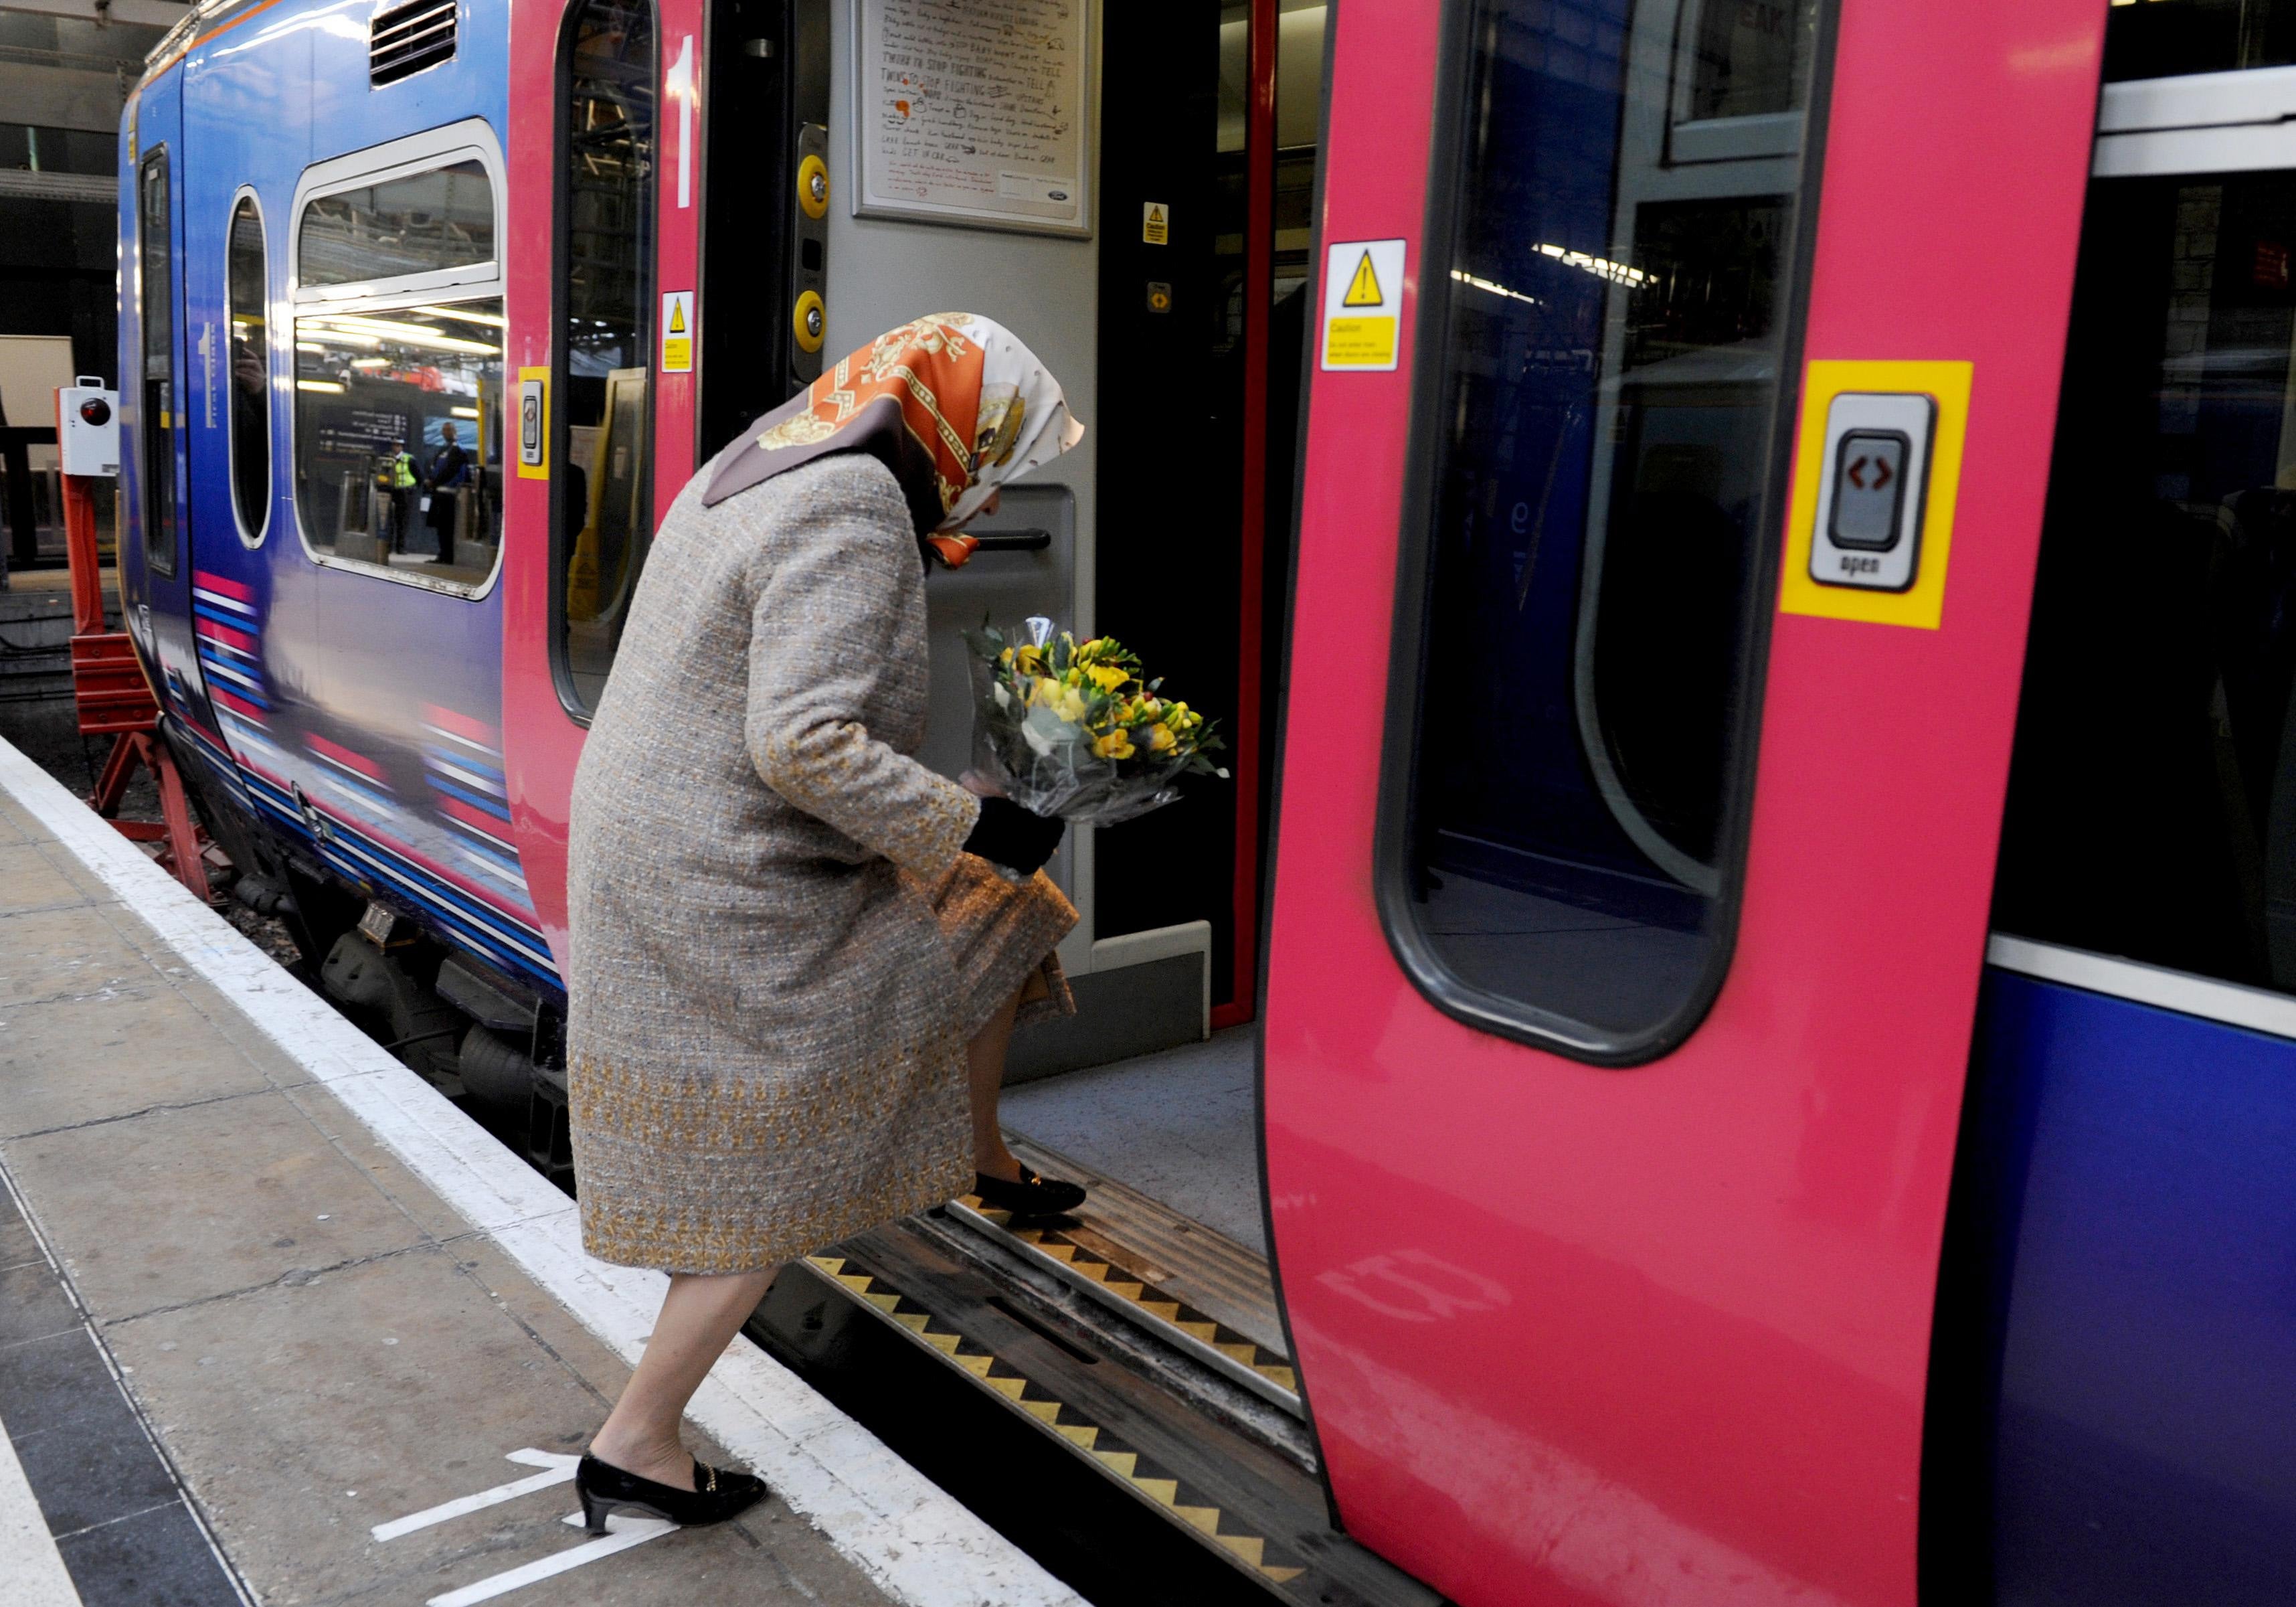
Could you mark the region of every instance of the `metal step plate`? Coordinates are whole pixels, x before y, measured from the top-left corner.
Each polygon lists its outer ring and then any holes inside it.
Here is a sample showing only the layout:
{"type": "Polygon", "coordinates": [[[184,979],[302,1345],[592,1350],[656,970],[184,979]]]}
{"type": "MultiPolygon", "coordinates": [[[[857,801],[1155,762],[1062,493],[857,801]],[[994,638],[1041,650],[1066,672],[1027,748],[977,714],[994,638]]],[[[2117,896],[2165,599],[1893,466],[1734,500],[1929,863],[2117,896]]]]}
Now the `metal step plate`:
{"type": "Polygon", "coordinates": [[[1283,1345],[1271,1277],[1264,1260],[1210,1229],[1048,1148],[1013,1139],[1013,1153],[1036,1170],[1085,1185],[1091,1196],[1075,1215],[1013,1223],[1007,1213],[984,1207],[976,1196],[966,1195],[949,1207],[950,1216],[1034,1259],[1066,1283],[1158,1332],[1170,1344],[1294,1416],[1303,1415],[1294,1372],[1283,1345]]]}
{"type": "MultiPolygon", "coordinates": [[[[870,1352],[854,1323],[896,1333],[908,1355],[930,1358],[976,1398],[985,1399],[1037,1442],[1055,1447],[1099,1488],[1123,1493],[1122,1509],[1144,1515],[1196,1554],[1218,1559],[1231,1585],[1225,1588],[1167,1576],[1147,1599],[1228,1599],[1239,1586],[1315,1607],[1432,1607],[1440,1598],[1330,1529],[1322,1485],[1265,1446],[1197,1413],[1149,1378],[1098,1352],[1091,1330],[1055,1328],[1058,1314],[1024,1309],[996,1283],[903,1225],[859,1237],[785,1273],[751,1324],[751,1333],[812,1374],[870,1352]]],[[[1136,1523],[1102,1507],[1100,1550],[1140,1546],[1136,1523]]],[[[1075,1482],[1037,1475],[1042,1500],[1056,1508],[1086,1510],[1075,1482]]],[[[1015,1457],[988,1453],[979,1457],[987,1478],[1017,1477],[1015,1457]]],[[[964,1481],[941,1472],[939,1480],[971,1504],[964,1481]]]]}

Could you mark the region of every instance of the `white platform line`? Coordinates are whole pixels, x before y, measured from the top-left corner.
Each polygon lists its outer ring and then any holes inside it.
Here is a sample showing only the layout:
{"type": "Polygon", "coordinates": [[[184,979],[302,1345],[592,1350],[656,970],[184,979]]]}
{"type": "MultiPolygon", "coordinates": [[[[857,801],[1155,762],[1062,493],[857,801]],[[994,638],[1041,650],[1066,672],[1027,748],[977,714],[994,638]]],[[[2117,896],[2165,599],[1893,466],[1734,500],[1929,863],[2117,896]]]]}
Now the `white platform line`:
{"type": "Polygon", "coordinates": [[[446,1502],[423,1511],[373,1527],[371,1533],[376,1542],[383,1542],[575,1479],[580,1459],[578,1455],[548,1453],[529,1448],[507,1454],[507,1460],[544,1468],[545,1472],[446,1502]]]}
{"type": "Polygon", "coordinates": [[[4,1426],[0,1424],[0,1581],[11,1607],[81,1607],[81,1602],[4,1426]]]}
{"type": "MultiPolygon", "coordinates": [[[[609,1266],[583,1253],[575,1205],[418,1077],[316,997],[12,745],[0,739],[0,786],[127,905],[181,958],[332,1092],[399,1160],[488,1237],[618,1355],[635,1365],[667,1283],[662,1275],[609,1266]]],[[[1085,1607],[1082,1598],[887,1448],[877,1439],[753,1345],[737,1343],[707,1379],[688,1415],[755,1472],[882,1590],[911,1607],[1085,1607]]]]}
{"type": "MultiPolygon", "coordinates": [[[[608,1519],[608,1534],[575,1547],[482,1579],[466,1587],[428,1599],[424,1607],[468,1607],[586,1565],[673,1531],[678,1526],[665,1520],[627,1518],[618,1514],[608,1519]]],[[[578,1512],[564,1520],[570,1524],[583,1525],[583,1515],[578,1512]]]]}

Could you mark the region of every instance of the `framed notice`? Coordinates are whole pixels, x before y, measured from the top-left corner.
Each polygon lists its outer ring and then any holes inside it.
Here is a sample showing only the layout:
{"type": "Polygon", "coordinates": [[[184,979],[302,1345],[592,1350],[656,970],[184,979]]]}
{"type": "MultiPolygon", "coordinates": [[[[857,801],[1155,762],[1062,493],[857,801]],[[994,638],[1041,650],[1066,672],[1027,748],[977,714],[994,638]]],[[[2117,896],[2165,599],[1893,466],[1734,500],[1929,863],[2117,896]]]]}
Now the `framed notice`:
{"type": "Polygon", "coordinates": [[[854,0],[855,214],[1085,237],[1092,234],[1091,184],[1097,0],[854,0]]]}

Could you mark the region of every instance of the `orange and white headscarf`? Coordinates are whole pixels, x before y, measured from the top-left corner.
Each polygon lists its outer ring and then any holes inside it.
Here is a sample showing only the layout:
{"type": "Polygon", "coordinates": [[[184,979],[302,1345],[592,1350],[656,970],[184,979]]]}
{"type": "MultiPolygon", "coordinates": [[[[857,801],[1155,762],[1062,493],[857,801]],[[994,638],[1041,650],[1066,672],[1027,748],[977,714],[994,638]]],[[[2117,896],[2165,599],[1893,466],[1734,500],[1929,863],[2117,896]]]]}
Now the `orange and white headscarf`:
{"type": "Polygon", "coordinates": [[[1071,416],[1060,385],[1029,348],[1002,325],[974,314],[945,313],[921,318],[887,332],[834,365],[801,394],[750,425],[712,464],[702,500],[709,505],[817,457],[841,451],[866,451],[886,463],[903,487],[921,544],[952,568],[965,562],[975,543],[958,530],[1004,482],[1050,461],[1078,442],[1085,428],[1071,416]]]}

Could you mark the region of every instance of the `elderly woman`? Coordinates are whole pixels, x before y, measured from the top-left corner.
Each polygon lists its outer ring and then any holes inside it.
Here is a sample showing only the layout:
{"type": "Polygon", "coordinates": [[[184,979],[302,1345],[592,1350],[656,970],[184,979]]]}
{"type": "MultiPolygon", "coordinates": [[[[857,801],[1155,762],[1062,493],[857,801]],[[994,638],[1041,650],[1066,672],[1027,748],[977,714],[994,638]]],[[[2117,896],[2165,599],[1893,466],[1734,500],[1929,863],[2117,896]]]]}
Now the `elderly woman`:
{"type": "Polygon", "coordinates": [[[578,1468],[578,1487],[594,1534],[618,1506],[695,1524],[730,1518],[765,1494],[759,1480],[701,1466],[681,1448],[679,1424],[690,1398],[788,1259],[970,1190],[1024,1214],[1070,1209],[1083,1191],[1028,1173],[1005,1150],[995,1116],[1005,1042],[1016,1018],[1074,1009],[1053,949],[1077,914],[1041,870],[1063,827],[942,777],[916,761],[927,710],[926,566],[968,553],[963,525],[994,504],[997,484],[1054,458],[1082,437],[1057,384],[1015,337],[987,318],[945,313],[888,332],[741,437],[679,494],[657,535],[574,783],[570,853],[570,1095],[584,1244],[602,1260],[667,1271],[670,1286],[640,1365],[578,1468]]]}

